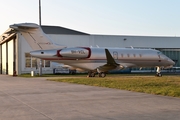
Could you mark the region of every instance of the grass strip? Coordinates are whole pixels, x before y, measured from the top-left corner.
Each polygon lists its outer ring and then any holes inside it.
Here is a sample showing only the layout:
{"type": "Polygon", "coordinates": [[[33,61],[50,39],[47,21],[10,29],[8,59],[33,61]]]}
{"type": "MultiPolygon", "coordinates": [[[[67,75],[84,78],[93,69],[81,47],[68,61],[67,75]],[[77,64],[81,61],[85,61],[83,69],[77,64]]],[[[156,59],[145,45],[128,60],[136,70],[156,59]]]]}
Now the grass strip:
{"type": "Polygon", "coordinates": [[[176,97],[180,97],[180,76],[174,76],[170,75],[172,76],[155,77],[151,76],[114,76],[103,78],[97,78],[99,77],[91,78],[87,78],[83,77],[79,78],[63,78],[49,79],[49,80],[61,82],[65,82],[78,84],[82,84],[86,85],[103,87],[119,89],[124,90],[140,92],[158,95],[171,96],[176,97]]]}

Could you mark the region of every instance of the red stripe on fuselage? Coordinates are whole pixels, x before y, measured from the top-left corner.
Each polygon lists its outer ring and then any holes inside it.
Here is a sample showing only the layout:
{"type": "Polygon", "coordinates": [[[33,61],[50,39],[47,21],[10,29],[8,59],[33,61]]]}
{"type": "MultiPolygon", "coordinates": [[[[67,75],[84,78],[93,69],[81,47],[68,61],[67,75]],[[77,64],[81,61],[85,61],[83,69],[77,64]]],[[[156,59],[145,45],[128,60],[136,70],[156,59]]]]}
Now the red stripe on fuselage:
{"type": "Polygon", "coordinates": [[[58,57],[62,57],[60,54],[60,52],[62,49],[58,50],[57,51],[57,55],[58,57]]]}

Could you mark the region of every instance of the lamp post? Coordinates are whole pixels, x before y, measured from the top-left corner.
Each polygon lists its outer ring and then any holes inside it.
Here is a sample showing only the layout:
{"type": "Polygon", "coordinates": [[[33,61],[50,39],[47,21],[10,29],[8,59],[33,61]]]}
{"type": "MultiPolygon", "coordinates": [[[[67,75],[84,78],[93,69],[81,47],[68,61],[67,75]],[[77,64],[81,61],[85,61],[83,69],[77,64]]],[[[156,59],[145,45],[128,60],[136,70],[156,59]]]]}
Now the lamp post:
{"type": "MultiPolygon", "coordinates": [[[[41,0],[39,0],[39,25],[41,28],[41,0]]],[[[39,66],[39,76],[42,76],[42,59],[40,59],[39,66]]]]}
{"type": "Polygon", "coordinates": [[[41,0],[39,0],[39,24],[41,27],[41,0]]]}

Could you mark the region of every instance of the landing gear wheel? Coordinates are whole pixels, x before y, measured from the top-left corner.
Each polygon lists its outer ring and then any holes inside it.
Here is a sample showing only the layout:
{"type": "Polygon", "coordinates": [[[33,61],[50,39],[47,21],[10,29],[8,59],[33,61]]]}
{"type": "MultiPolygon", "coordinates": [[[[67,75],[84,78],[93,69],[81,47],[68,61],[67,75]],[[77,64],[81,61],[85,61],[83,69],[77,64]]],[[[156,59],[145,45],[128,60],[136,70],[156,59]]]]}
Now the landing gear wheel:
{"type": "Polygon", "coordinates": [[[91,72],[88,72],[87,78],[88,77],[95,77],[95,73],[91,72]]]}
{"type": "Polygon", "coordinates": [[[95,73],[91,73],[91,77],[95,77],[95,73]]]}
{"type": "Polygon", "coordinates": [[[158,77],[162,77],[162,74],[161,73],[157,73],[156,76],[158,77]]]}
{"type": "Polygon", "coordinates": [[[104,77],[107,75],[105,73],[101,73],[101,77],[105,78],[104,77]]]}
{"type": "Polygon", "coordinates": [[[87,77],[93,77],[91,75],[91,71],[90,73],[89,71],[87,77]]]}
{"type": "Polygon", "coordinates": [[[99,73],[99,77],[100,77],[104,78],[106,75],[106,73],[102,72],[103,73],[99,73]]]}

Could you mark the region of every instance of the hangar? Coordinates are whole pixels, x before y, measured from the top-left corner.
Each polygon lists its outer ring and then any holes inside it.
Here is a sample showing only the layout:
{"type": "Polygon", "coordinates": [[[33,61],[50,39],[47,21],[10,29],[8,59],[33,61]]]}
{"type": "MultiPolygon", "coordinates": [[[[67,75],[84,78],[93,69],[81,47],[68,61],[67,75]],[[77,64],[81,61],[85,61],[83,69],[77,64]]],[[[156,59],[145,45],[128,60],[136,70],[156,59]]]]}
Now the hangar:
{"type": "MultiPolygon", "coordinates": [[[[67,47],[84,46],[91,47],[89,46],[97,47],[95,46],[104,47],[128,47],[132,46],[135,48],[150,48],[157,49],[161,51],[166,55],[176,62],[176,67],[180,67],[180,45],[179,47],[180,41],[180,37],[176,37],[154,36],[138,36],[116,35],[99,35],[89,34],[66,28],[57,26],[49,26],[43,25],[42,28],[45,33],[52,39],[54,43],[57,43],[62,45],[66,45],[67,47]]],[[[32,49],[21,34],[19,33],[14,33],[13,29],[9,28],[0,36],[0,74],[6,74],[13,75],[14,73],[18,74],[29,73],[32,71],[38,71],[38,64],[39,60],[30,56],[29,52],[33,50],[32,49]]],[[[49,61],[42,61],[43,65],[42,72],[45,73],[53,73],[53,69],[58,65],[54,63],[49,61]]]]}

